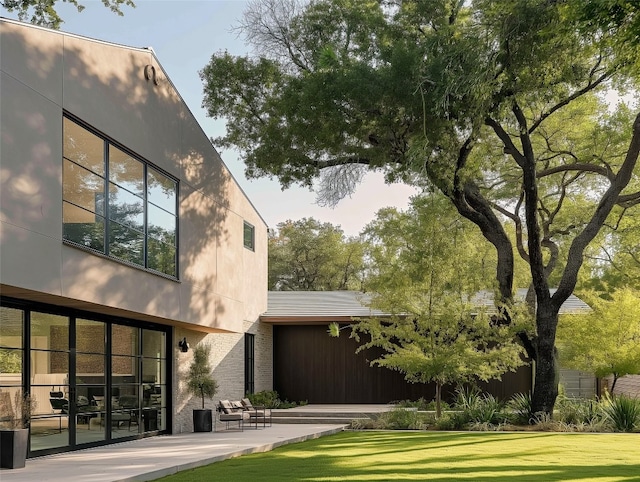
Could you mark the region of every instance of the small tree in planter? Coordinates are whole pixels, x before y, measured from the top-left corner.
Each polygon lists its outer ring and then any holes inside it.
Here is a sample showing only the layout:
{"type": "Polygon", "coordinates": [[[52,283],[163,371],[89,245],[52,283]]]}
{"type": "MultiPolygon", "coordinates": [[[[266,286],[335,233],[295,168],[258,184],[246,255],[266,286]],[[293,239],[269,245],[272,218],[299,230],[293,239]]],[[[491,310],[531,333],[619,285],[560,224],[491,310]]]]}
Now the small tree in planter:
{"type": "Polygon", "coordinates": [[[2,393],[8,397],[2,397],[0,411],[3,413],[2,420],[4,428],[0,429],[0,467],[12,469],[25,467],[28,443],[30,418],[37,404],[28,393],[23,395],[21,391],[16,391],[14,398],[14,406],[12,407],[9,393],[2,393]]]}
{"type": "Polygon", "coordinates": [[[190,394],[201,398],[202,404],[202,409],[193,409],[193,416],[194,432],[208,432],[212,431],[213,425],[212,409],[205,409],[205,398],[213,399],[218,389],[218,384],[211,374],[212,370],[209,360],[211,350],[211,346],[206,344],[199,344],[193,350],[193,359],[188,371],[187,380],[187,389],[190,394]]]}

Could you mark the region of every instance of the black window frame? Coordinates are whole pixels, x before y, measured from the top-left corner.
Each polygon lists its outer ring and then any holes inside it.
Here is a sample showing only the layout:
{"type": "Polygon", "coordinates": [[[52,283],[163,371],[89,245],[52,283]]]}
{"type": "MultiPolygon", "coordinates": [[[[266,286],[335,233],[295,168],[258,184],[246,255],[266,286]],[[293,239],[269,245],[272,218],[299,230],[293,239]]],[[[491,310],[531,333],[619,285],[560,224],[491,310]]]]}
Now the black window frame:
{"type": "Polygon", "coordinates": [[[244,220],[243,225],[243,244],[245,248],[255,252],[255,227],[251,224],[244,220]],[[246,235],[249,233],[249,236],[246,235]]]}
{"type": "MultiPolygon", "coordinates": [[[[142,270],[174,280],[179,280],[179,201],[180,181],[146,159],[93,128],[66,111],[63,115],[63,126],[65,121],[70,121],[102,141],[103,145],[102,153],[104,170],[103,174],[93,172],[75,160],[67,157],[63,147],[62,158],[63,165],[67,162],[86,170],[100,177],[104,184],[101,193],[97,192],[105,200],[102,213],[95,212],[103,219],[103,244],[101,250],[66,237],[65,223],[63,218],[63,243],[78,248],[91,252],[142,270]],[[142,195],[134,194],[142,199],[143,217],[141,230],[118,222],[110,218],[110,207],[109,195],[111,191],[112,185],[120,189],[125,189],[110,178],[109,154],[111,148],[116,148],[142,164],[142,195]],[[140,233],[142,245],[141,259],[138,263],[130,257],[116,256],[111,252],[112,248],[111,238],[117,235],[118,229],[134,230],[140,233]],[[155,176],[157,172],[175,184],[175,204],[173,213],[149,199],[149,175],[155,176]],[[149,217],[150,206],[167,214],[175,217],[175,231],[173,235],[173,246],[153,236],[150,231],[151,221],[149,217]],[[153,265],[150,258],[151,246],[159,246],[166,245],[170,251],[173,250],[173,269],[164,271],[153,265]]],[[[81,206],[65,198],[63,189],[63,204],[76,209],[86,209],[81,206]]],[[[65,133],[63,128],[63,146],[65,133]]]]}
{"type": "Polygon", "coordinates": [[[244,338],[245,352],[244,375],[244,388],[245,394],[251,394],[255,393],[255,334],[245,333],[244,338]]]}

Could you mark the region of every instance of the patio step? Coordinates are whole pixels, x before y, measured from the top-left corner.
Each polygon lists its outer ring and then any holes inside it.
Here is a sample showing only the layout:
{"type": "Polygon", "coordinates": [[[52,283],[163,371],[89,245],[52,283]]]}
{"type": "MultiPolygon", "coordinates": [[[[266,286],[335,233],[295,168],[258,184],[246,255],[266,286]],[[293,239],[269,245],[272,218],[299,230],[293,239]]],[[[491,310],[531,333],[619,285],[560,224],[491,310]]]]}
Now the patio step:
{"type": "Polygon", "coordinates": [[[310,411],[294,411],[286,409],[274,409],[272,412],[272,422],[286,424],[316,424],[349,425],[352,420],[361,419],[369,419],[371,414],[352,412],[332,412],[310,411]]]}

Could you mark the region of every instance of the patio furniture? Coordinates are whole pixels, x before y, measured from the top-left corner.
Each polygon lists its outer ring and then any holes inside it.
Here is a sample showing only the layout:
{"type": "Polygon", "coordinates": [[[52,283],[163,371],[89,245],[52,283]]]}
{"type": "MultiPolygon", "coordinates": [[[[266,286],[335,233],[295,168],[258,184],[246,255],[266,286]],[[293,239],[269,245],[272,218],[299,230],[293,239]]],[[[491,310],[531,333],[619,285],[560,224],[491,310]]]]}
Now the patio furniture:
{"type": "Polygon", "coordinates": [[[119,397],[118,403],[121,410],[128,410],[129,418],[128,422],[130,430],[132,422],[139,426],[138,413],[138,397],[135,395],[128,395],[124,394],[119,397]]]}
{"type": "Polygon", "coordinates": [[[273,426],[272,425],[272,420],[271,409],[264,406],[254,406],[251,401],[247,398],[241,399],[241,403],[244,409],[248,412],[250,417],[250,421],[255,422],[257,428],[258,421],[262,421],[264,427],[266,427],[266,422],[269,421],[269,427],[273,426]]]}
{"type": "Polygon", "coordinates": [[[218,406],[219,418],[220,422],[225,422],[228,430],[231,422],[238,422],[238,428],[243,432],[245,419],[250,421],[250,415],[243,409],[241,403],[239,407],[235,406],[228,400],[220,400],[218,406]]]}
{"type": "Polygon", "coordinates": [[[50,403],[52,410],[52,415],[49,415],[47,418],[51,417],[58,418],[59,422],[59,432],[62,432],[62,417],[68,417],[69,405],[69,401],[66,399],[61,391],[57,391],[55,392],[50,392],[50,403]]]}

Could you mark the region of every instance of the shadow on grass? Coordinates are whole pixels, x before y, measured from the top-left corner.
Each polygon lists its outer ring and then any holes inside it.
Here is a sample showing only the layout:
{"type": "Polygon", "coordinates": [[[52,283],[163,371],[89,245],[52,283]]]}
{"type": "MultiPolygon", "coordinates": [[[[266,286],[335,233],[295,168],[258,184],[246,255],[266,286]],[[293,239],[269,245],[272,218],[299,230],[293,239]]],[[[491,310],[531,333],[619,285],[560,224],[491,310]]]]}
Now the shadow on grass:
{"type": "Polygon", "coordinates": [[[619,434],[565,434],[539,433],[533,434],[446,432],[344,432],[336,435],[297,444],[288,445],[267,453],[248,455],[180,473],[159,480],[168,482],[208,480],[251,481],[380,481],[406,480],[419,481],[573,481],[640,481],[640,459],[638,453],[639,440],[637,435],[619,434]]]}

